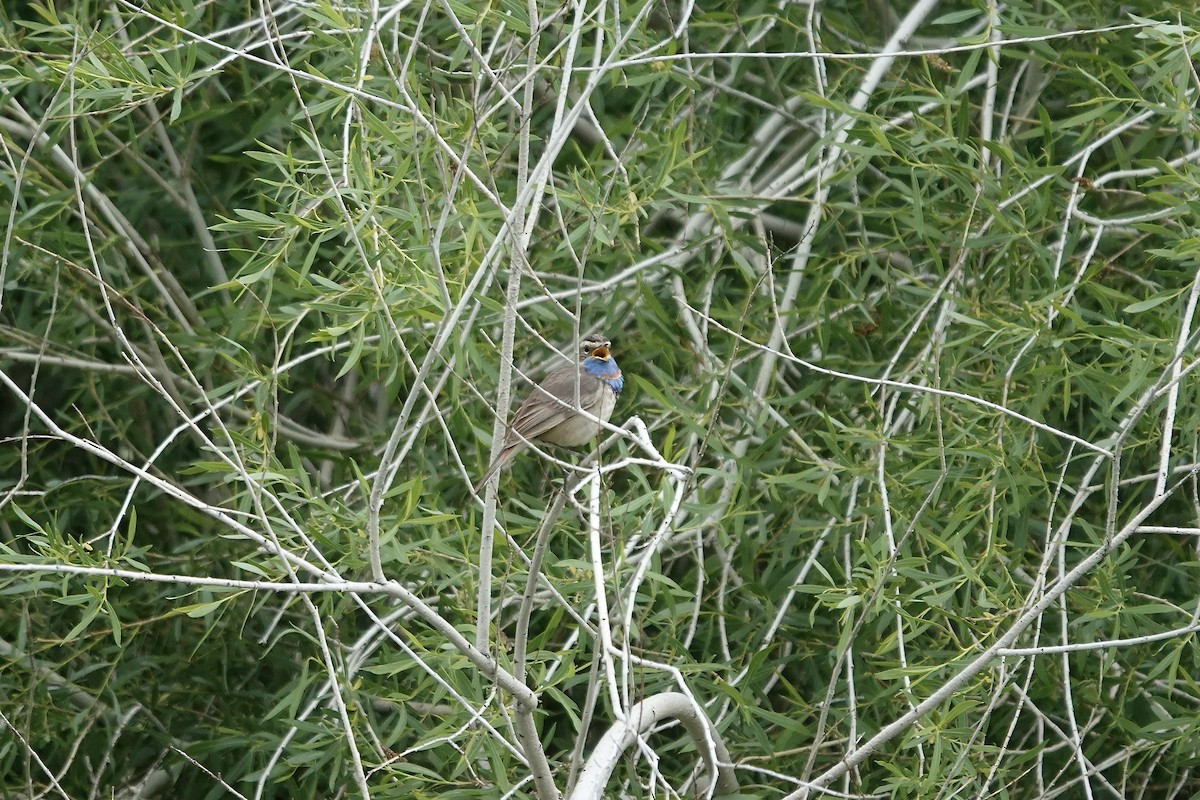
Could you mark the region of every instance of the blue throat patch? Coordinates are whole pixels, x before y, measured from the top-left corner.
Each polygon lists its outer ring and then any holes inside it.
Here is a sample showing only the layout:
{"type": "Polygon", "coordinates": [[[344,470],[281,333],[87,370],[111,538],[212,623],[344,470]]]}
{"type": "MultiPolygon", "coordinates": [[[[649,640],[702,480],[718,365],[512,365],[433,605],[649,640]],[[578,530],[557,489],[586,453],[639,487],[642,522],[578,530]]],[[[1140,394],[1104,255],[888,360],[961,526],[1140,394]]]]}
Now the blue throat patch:
{"type": "Polygon", "coordinates": [[[584,369],[591,375],[604,381],[607,386],[616,394],[620,395],[624,384],[622,374],[615,360],[611,356],[608,360],[589,357],[583,361],[584,369]]]}

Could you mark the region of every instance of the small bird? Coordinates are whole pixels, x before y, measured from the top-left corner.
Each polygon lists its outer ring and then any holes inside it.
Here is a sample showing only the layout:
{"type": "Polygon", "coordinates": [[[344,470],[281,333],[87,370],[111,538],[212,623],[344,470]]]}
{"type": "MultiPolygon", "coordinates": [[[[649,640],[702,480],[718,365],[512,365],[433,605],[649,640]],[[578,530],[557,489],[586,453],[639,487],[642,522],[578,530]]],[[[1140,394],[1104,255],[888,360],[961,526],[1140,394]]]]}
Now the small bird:
{"type": "Polygon", "coordinates": [[[621,371],[610,352],[611,343],[603,334],[593,333],[585,336],[579,344],[579,363],[562,366],[552,371],[526,398],[514,416],[501,451],[473,490],[478,494],[491,477],[531,442],[552,444],[567,447],[579,447],[594,439],[602,428],[595,420],[577,412],[576,407],[606,422],[610,418],[624,383],[621,371]],[[578,404],[575,396],[578,384],[578,404]]]}

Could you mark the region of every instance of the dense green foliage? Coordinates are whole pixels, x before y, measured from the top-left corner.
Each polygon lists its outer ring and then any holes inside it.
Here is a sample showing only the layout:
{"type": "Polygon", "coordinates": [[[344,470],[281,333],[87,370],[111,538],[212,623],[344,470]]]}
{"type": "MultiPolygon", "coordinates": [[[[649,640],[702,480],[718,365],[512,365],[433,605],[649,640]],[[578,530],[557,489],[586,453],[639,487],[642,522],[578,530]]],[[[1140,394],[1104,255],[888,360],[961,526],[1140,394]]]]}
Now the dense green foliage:
{"type": "MultiPolygon", "coordinates": [[[[94,3],[4,4],[0,75],[0,533],[0,769],[5,797],[537,797],[514,694],[464,644],[475,639],[486,504],[469,489],[488,464],[500,386],[521,397],[583,330],[605,330],[627,379],[613,423],[640,417],[661,460],[631,437],[609,444],[598,517],[586,486],[551,522],[527,639],[519,634],[533,542],[562,475],[531,453],[500,477],[491,585],[490,653],[538,695],[537,737],[561,792],[604,729],[634,702],[662,691],[690,692],[723,737],[745,795],[782,798],[808,781],[859,797],[1193,797],[1200,791],[1199,458],[1195,311],[1200,288],[1199,14],[1149,3],[916,3],[913,38],[889,44],[911,7],[874,3],[276,3],[94,3]],[[370,583],[374,540],[391,589],[370,583]],[[614,636],[610,681],[597,626],[614,636]],[[597,616],[596,557],[610,615],[597,616]]],[[[671,728],[626,754],[608,783],[611,796],[705,796],[695,746],[671,728]]]]}

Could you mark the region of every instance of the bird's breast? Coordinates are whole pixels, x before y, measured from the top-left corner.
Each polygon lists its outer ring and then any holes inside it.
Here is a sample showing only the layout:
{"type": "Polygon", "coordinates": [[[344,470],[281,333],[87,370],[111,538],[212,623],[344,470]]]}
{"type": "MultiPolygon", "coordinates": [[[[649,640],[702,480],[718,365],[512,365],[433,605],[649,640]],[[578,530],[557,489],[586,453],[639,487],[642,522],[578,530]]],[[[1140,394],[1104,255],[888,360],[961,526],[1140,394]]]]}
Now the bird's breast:
{"type": "MultiPolygon", "coordinates": [[[[601,430],[600,425],[588,417],[572,412],[560,423],[539,437],[542,441],[565,447],[579,447],[592,441],[601,430]]],[[[596,389],[589,398],[583,398],[582,407],[591,414],[606,422],[610,419],[616,405],[616,394],[602,382],[597,382],[596,389]]]]}
{"type": "Polygon", "coordinates": [[[548,443],[566,447],[578,447],[588,443],[595,437],[599,430],[599,425],[593,421],[577,414],[572,413],[570,417],[546,432],[539,438],[548,443]]]}
{"type": "Polygon", "coordinates": [[[597,407],[592,412],[598,417],[606,422],[610,419],[615,408],[617,393],[606,381],[599,392],[597,407]]]}

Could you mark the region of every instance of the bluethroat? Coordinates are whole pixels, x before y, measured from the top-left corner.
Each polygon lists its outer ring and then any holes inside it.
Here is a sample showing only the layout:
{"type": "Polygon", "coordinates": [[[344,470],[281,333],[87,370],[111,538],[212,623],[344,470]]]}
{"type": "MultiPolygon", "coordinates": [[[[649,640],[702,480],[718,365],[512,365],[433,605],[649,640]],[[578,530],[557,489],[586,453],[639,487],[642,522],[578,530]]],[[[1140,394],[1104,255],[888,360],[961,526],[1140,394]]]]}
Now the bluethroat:
{"type": "Polygon", "coordinates": [[[622,374],[610,351],[611,343],[603,334],[593,333],[584,337],[579,344],[579,363],[564,365],[552,371],[526,398],[514,416],[500,453],[474,488],[475,494],[479,493],[491,477],[530,443],[545,443],[568,447],[579,447],[593,440],[602,428],[594,419],[579,413],[578,408],[607,423],[623,386],[622,374]]]}

